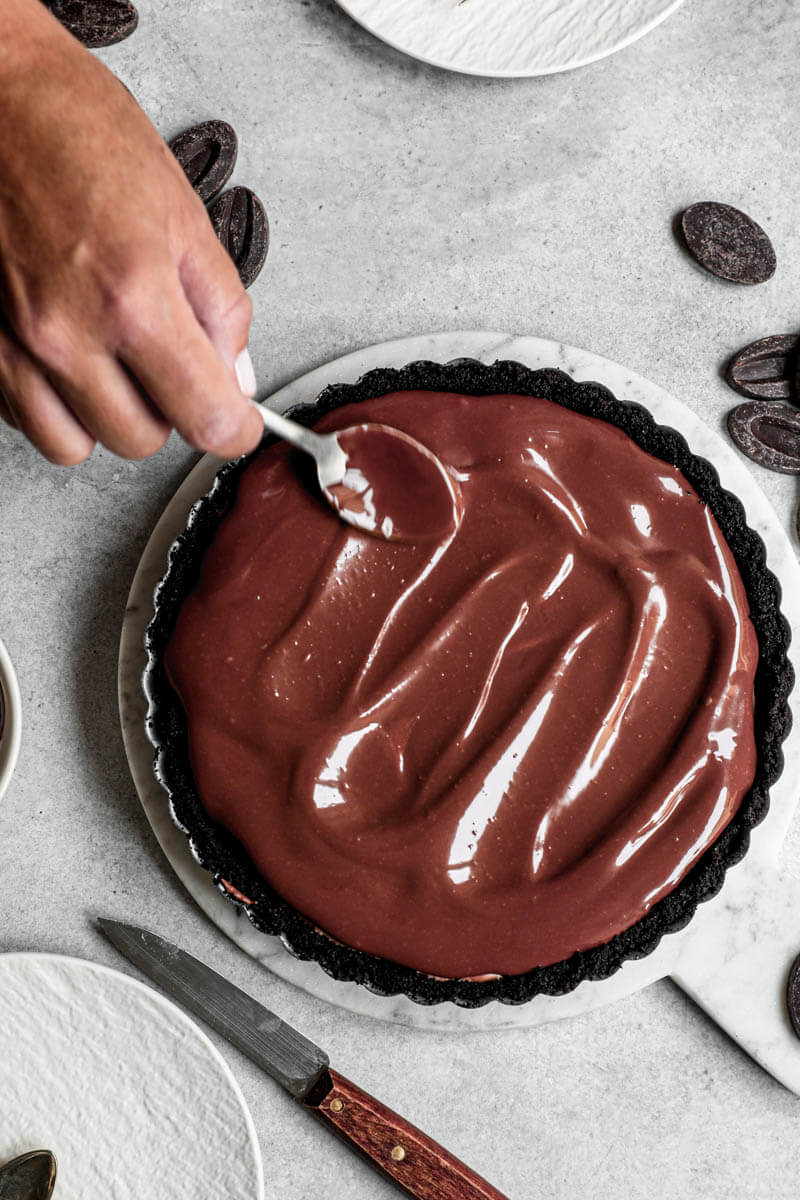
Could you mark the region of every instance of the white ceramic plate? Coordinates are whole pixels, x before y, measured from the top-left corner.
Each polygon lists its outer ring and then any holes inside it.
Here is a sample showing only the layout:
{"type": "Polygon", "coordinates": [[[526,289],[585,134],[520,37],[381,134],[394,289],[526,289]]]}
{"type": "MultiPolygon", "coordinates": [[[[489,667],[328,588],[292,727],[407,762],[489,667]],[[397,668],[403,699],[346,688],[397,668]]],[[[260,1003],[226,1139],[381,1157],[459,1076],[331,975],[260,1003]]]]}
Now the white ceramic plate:
{"type": "Polygon", "coordinates": [[[373,34],[395,48],[432,65],[474,75],[508,77],[546,75],[582,66],[618,51],[651,30],[679,7],[682,0],[338,0],[342,8],[373,34]]]}
{"type": "Polygon", "coordinates": [[[123,974],[89,962],[55,955],[18,953],[0,956],[0,1162],[37,1147],[53,1149],[58,1161],[56,1200],[124,1200],[129,1197],[192,1200],[213,1195],[228,1200],[263,1200],[263,1178],[260,1151],[246,1103],[227,1065],[207,1037],[177,1008],[152,989],[123,974]]]}

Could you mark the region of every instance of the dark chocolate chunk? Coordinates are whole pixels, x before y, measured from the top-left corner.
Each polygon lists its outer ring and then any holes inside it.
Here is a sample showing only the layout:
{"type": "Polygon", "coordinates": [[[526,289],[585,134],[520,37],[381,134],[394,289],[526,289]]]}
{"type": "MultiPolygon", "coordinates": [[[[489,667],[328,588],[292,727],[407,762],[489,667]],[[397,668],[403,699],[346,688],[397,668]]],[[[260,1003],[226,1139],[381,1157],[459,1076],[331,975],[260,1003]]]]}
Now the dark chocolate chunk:
{"type": "Polygon", "coordinates": [[[698,262],[710,272],[729,281],[745,284],[755,284],[766,281],[774,274],[776,267],[775,251],[766,233],[753,219],[731,206],[714,202],[700,202],[688,207],[682,215],[681,224],[688,249],[698,262]]]}
{"type": "Polygon", "coordinates": [[[800,352],[800,335],[785,334],[766,337],[753,342],[741,350],[730,362],[726,371],[725,378],[730,387],[739,393],[753,399],[775,400],[792,399],[797,395],[798,356],[800,352]]]}
{"type": "Polygon", "coordinates": [[[800,955],[795,960],[790,971],[787,989],[787,1004],[790,1020],[795,1033],[800,1038],[800,955]]]}
{"type": "Polygon", "coordinates": [[[236,133],[228,123],[218,120],[211,120],[194,126],[182,133],[170,143],[170,148],[177,159],[192,186],[204,203],[210,201],[225,185],[233,172],[238,152],[238,141],[236,133]]]}
{"type": "Polygon", "coordinates": [[[737,406],[728,416],[728,427],[730,435],[741,451],[758,464],[774,471],[787,474],[800,474],[800,412],[790,406],[773,401],[755,401],[737,406]]]}
{"type": "Polygon", "coordinates": [[[269,229],[266,213],[260,200],[250,189],[243,187],[234,187],[221,195],[210,208],[209,213],[217,235],[236,265],[241,281],[245,288],[249,287],[260,273],[266,257],[269,241],[269,229]]]}
{"type": "Polygon", "coordinates": [[[133,33],[138,24],[138,14],[134,5],[126,0],[45,0],[47,6],[56,18],[84,45],[90,48],[98,48],[112,45],[123,40],[133,33]]]}

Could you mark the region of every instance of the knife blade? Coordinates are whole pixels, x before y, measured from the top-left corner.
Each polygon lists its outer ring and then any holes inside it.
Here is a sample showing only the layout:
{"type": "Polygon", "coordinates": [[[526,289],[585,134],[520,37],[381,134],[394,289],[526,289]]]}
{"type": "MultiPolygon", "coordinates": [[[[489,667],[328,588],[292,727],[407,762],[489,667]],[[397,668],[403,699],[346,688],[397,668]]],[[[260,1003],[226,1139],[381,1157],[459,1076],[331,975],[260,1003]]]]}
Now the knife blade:
{"type": "Polygon", "coordinates": [[[292,1097],[408,1194],[420,1200],[508,1200],[500,1192],[430,1138],[330,1067],[326,1053],[257,1001],[197,959],[150,931],[101,917],[97,921],[103,933],[121,953],[162,988],[238,1048],[290,1093],[292,1097]]]}
{"type": "Polygon", "coordinates": [[[106,919],[99,919],[100,928],[119,951],[184,1006],[197,1015],[250,1058],[298,1100],[302,1099],[319,1079],[329,1062],[327,1055],[310,1041],[216,972],[169,942],[143,929],[106,919]]]}

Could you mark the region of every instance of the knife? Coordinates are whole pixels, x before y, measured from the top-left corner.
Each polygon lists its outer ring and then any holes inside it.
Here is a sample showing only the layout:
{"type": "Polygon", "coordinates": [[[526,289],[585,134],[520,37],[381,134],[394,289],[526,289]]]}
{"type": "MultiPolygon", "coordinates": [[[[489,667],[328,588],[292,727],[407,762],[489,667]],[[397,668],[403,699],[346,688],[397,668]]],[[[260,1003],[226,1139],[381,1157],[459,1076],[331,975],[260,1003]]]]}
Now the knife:
{"type": "Polygon", "coordinates": [[[289,1092],[292,1097],[405,1192],[419,1200],[508,1200],[505,1196],[433,1140],[330,1067],[327,1054],[284,1021],[203,963],[155,934],[133,926],[100,917],[97,924],[115,947],[145,974],[234,1045],[289,1092]]]}

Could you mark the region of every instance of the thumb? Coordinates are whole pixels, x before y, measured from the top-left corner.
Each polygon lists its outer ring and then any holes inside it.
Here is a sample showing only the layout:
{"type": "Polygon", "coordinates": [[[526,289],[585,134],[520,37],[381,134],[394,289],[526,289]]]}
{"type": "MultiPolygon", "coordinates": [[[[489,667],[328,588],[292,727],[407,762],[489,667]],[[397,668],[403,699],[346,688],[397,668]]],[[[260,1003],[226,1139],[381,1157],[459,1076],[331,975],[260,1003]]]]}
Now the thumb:
{"type": "Polygon", "coordinates": [[[258,388],[247,346],[252,314],[252,303],[241,283],[235,267],[209,225],[193,241],[181,263],[180,276],[185,295],[197,319],[225,363],[233,373],[243,394],[252,399],[258,388]]]}

